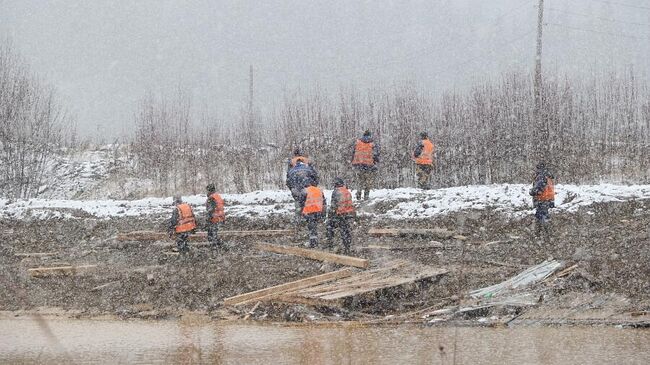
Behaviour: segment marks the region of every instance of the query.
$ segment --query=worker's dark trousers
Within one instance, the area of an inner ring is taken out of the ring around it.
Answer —
[[[189,251],[188,240],[190,232],[187,232],[183,233],[178,233],[176,236],[176,245],[179,252],[184,253],[185,253]]]
[[[554,206],[554,202],[550,201],[534,201],[534,207],[536,208],[535,215],[536,221],[536,225],[535,234],[539,236],[544,233],[544,234],[548,235],[549,231],[549,224],[550,218],[549,209]]]
[[[348,215],[341,215],[333,214],[328,218],[327,233],[327,239],[329,243],[332,243],[334,238],[336,228],[338,228],[340,231],[343,252],[349,253],[352,239],[350,229],[350,224],[352,220],[352,217]]]
[[[418,188],[426,190],[431,189],[431,183],[430,185],[431,176],[433,169],[433,165],[416,164],[416,170],[417,182]]]
[[[322,217],[320,213],[313,213],[304,215],[307,225],[309,233],[309,247],[312,248],[318,246],[318,235],[317,230],[318,224]]]
[[[302,215],[303,203],[300,198],[304,190],[303,188],[292,188],[294,189],[290,189],[292,197],[293,197],[294,201],[294,207],[295,221],[298,225],[302,224],[303,220],[301,219],[300,219]]]
[[[218,232],[220,228],[223,223],[219,222],[220,223],[215,223],[209,222],[207,226],[207,235],[208,241],[210,244],[211,248],[219,248],[224,244],[218,235]]]

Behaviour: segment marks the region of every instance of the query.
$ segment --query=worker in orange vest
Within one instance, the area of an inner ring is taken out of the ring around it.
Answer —
[[[426,190],[431,188],[430,181],[433,168],[435,153],[435,145],[430,141],[426,132],[421,132],[420,134],[421,140],[416,147],[414,151],[413,156],[416,166],[416,172],[418,188],[424,189]]]
[[[535,216],[537,223],[535,232],[539,234],[542,229],[547,229],[546,223],[550,220],[549,209],[555,207],[554,201],[555,199],[554,177],[547,168],[544,162],[541,162],[536,165],[536,170],[532,188],[529,193],[533,198],[533,205],[536,209]]]
[[[323,191],[319,188],[317,186],[316,182],[310,181],[308,187],[304,189],[302,197],[302,214],[306,221],[309,232],[309,242],[308,246],[311,248],[318,246],[318,236],[317,231],[318,223],[321,222],[326,211],[326,202]]]
[[[364,201],[369,198],[370,190],[373,187],[377,170],[377,165],[379,161],[379,146],[373,141],[371,132],[367,129],[361,138],[355,141],[354,146],[351,164],[356,169],[356,182],[357,184],[356,199],[360,201],[363,192]]]
[[[176,245],[179,252],[184,253],[188,252],[189,248],[187,243],[190,233],[193,233],[197,227],[196,221],[191,206],[188,204],[183,202],[181,196],[175,196],[174,199],[175,206],[168,226],[170,238],[175,234],[176,236]]]
[[[207,192],[206,208],[207,214],[207,237],[212,249],[217,249],[226,248],[222,241],[218,236],[218,232],[220,228],[224,223],[225,219],[225,204],[223,198],[217,192],[214,184],[211,183],[206,186]]]
[[[352,239],[350,229],[351,222],[355,215],[355,208],[352,199],[351,193],[345,185],[344,181],[340,178],[334,179],[334,188],[332,192],[328,214],[327,223],[327,236],[328,246],[332,248],[335,228],[339,228],[341,236],[342,244],[338,251],[342,251],[346,254],[349,254]]]

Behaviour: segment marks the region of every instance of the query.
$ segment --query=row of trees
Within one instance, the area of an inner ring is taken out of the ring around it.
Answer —
[[[13,50],[10,44],[0,44],[0,197],[28,198],[36,194],[42,181],[44,171],[50,157],[61,141],[61,128],[65,123],[66,117],[56,99],[53,89],[42,85],[32,74],[26,64]]]
[[[136,118],[137,134],[133,145],[140,172],[154,180],[160,193],[185,192],[200,192],[208,182],[215,182],[223,192],[283,187],[286,161],[294,147],[300,147],[311,156],[327,185],[337,176],[351,179],[350,159],[354,140],[366,129],[373,131],[376,140],[381,146],[380,183],[382,187],[414,186],[413,164],[410,157],[420,131],[427,131],[436,145],[438,153],[434,181],[437,186],[515,182],[529,182],[536,162],[545,159],[562,182],[595,183],[602,181],[634,182],[647,181],[650,168],[650,96],[647,83],[638,81],[632,73],[610,75],[587,81],[569,78],[549,80],[543,86],[543,112],[551,127],[550,152],[548,156],[536,156],[535,124],[533,113],[534,104],[531,77],[524,74],[507,74],[498,81],[478,84],[466,92],[450,92],[436,99],[407,84],[384,90],[361,91],[351,88],[332,95],[319,90],[308,93],[295,92],[286,94],[277,114],[260,116],[246,109],[235,123],[217,123],[194,109],[188,96],[182,93],[169,97],[148,96],[141,104]]]

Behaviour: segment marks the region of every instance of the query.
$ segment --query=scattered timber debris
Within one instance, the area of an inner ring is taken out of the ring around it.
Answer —
[[[45,257],[54,256],[58,255],[58,252],[40,252],[38,253],[18,253],[14,254],[14,256],[19,257],[33,257],[38,258]]]
[[[234,230],[225,230],[219,232],[219,236],[224,238],[237,237],[283,237],[288,235],[292,235],[296,232],[293,230],[252,230],[248,231]],[[168,241],[172,240],[166,232],[146,231],[135,231],[131,232],[118,234],[116,238],[117,241]],[[197,232],[199,233],[189,235],[189,241],[203,241],[207,240],[207,232]]]
[[[81,265],[77,266],[68,266],[48,267],[44,267],[32,268],[27,270],[29,274],[33,277],[44,277],[60,275],[74,275],[93,269],[97,267],[97,265]]]
[[[274,286],[242,294],[224,299],[224,305],[240,305],[249,303],[255,301],[265,300],[283,293],[315,285],[334,280],[351,276],[354,273],[352,269],[347,268],[342,270],[331,272],[302,279],[295,281]]]
[[[308,249],[291,246],[276,245],[265,243],[260,243],[255,246],[261,250],[274,253],[295,255],[315,260],[356,267],[364,269],[368,267],[369,263],[368,259],[363,259],[350,256],[341,255],[313,249]]]
[[[440,228],[427,229],[413,228],[390,229],[371,228],[368,232],[369,236],[380,237],[386,236],[389,237],[410,237],[414,236],[421,237],[433,237],[441,239],[449,239],[455,236],[463,237],[457,239],[465,239],[465,237],[456,234],[455,232]]]
[[[97,291],[120,283],[119,279],[115,281],[109,282],[95,287],[90,290],[91,291]]]
[[[513,289],[522,288],[533,283],[543,280],[548,277],[564,265],[564,263],[560,261],[554,260],[549,261],[547,260],[537,265],[530,267],[519,274],[503,282],[488,287],[475,290],[470,292],[469,295],[474,298],[489,297],[494,296]]]

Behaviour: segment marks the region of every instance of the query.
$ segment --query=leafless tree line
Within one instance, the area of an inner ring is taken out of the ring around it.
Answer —
[[[571,183],[626,182],[647,182],[650,172],[650,102],[647,83],[638,81],[632,73],[613,74],[587,81],[567,78],[547,80],[543,88],[543,115],[551,126],[550,151],[548,156],[535,155],[536,145],[545,142],[537,140],[531,75],[506,74],[499,81],[479,83],[466,92],[445,93],[440,99],[432,97],[407,84],[384,90],[361,91],[351,88],[334,95],[318,90],[308,93],[295,92],[286,95],[277,114],[261,116],[243,110],[241,118],[233,123],[218,123],[207,117],[196,117],[187,96],[157,99],[150,96],[143,100],[136,118],[137,132],[133,147],[140,172],[154,180],[160,192],[202,192],[207,182],[215,182],[222,191],[244,191],[283,186],[286,162],[294,147],[301,147],[314,161],[326,185],[337,176],[352,179],[350,164],[353,141],[366,129],[371,130],[382,149],[378,187],[414,186],[414,168],[411,156],[420,131],[427,131],[438,148],[434,182],[438,187],[475,184],[530,182],[535,163],[544,160],[551,166],[561,182]]]
[[[35,195],[41,183],[45,167],[53,151],[58,147],[61,137],[61,126],[66,118],[55,98],[54,90],[44,86],[33,76],[25,63],[13,50],[10,44],[4,42],[0,47],[0,196],[18,198],[28,198]]]

